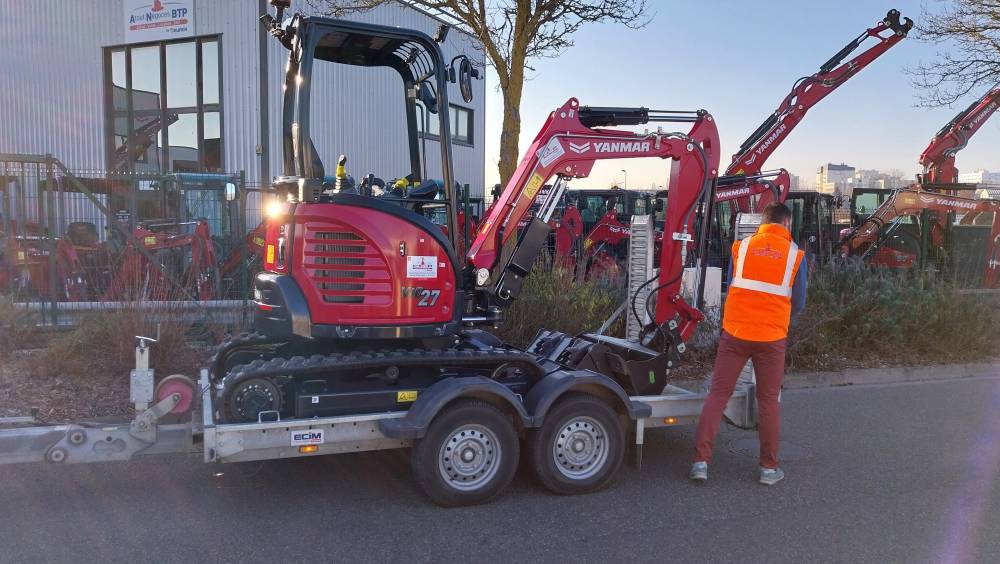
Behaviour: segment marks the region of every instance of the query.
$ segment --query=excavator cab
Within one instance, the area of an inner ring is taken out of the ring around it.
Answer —
[[[458,195],[453,170],[448,85],[457,82],[464,95],[471,92],[470,80],[478,75],[463,55],[447,63],[439,45],[448,34],[443,25],[433,37],[414,30],[297,14],[283,21],[282,1],[276,17],[266,16],[261,20],[290,52],[285,77],[282,120],[283,174],[275,179],[274,188],[285,200],[268,208],[263,272],[256,277],[257,310],[256,326],[267,334],[312,339],[441,338],[458,332],[462,317],[462,261],[456,251],[462,247],[462,230],[457,229]],[[360,68],[365,67],[373,88],[399,88],[403,129],[379,116],[330,115],[336,97],[353,91]],[[406,170],[362,170],[357,184],[346,173],[354,157],[335,145],[360,136],[404,135],[407,140],[405,159],[392,161],[393,155],[378,155],[393,167],[405,162]],[[437,114],[439,163],[429,162],[428,140],[420,135],[428,114]],[[387,185],[378,178],[398,178]]]

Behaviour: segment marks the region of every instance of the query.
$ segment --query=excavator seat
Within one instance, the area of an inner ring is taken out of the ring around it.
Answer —
[[[97,245],[99,241],[99,234],[96,225],[91,222],[72,222],[67,227],[66,236],[73,245],[87,247],[92,247]]]

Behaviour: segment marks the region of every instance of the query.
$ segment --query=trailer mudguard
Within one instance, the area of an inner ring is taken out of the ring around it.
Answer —
[[[429,425],[437,414],[452,400],[462,398],[478,398],[510,407],[516,414],[523,426],[530,428],[535,426],[535,422],[518,397],[506,386],[487,378],[477,377],[454,377],[441,380],[425,390],[420,392],[419,397],[403,418],[383,420],[379,422],[380,430],[386,437],[401,439],[418,439],[423,438]]]
[[[631,400],[622,387],[612,380],[602,375],[589,370],[558,370],[549,374],[532,387],[525,400],[525,406],[532,415],[536,426],[541,426],[546,413],[557,400],[566,393],[576,391],[604,397],[608,399],[616,399],[619,405],[632,420],[650,416],[653,409],[645,403]]]

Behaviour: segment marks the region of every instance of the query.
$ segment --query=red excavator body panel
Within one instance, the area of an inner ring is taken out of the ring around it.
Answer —
[[[446,323],[453,320],[456,306],[456,268],[442,239],[401,215],[387,213],[378,209],[329,203],[297,204],[293,217],[294,223],[291,251],[292,276],[304,295],[313,325],[362,326],[384,326]],[[401,214],[417,215],[399,207]]]

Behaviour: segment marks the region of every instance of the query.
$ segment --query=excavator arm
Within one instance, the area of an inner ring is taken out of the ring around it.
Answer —
[[[971,138],[1000,107],[1000,82],[956,116],[937,132],[921,155],[919,161],[923,168],[922,183],[925,188],[947,188],[947,184],[957,184],[958,170],[955,165],[956,154],[966,147]]]
[[[841,243],[841,252],[843,256],[858,256],[867,251],[877,243],[883,227],[906,215],[915,215],[924,210],[961,213],[965,215],[961,223],[968,224],[975,218],[987,214],[992,214],[992,229],[987,243],[988,247],[986,254],[987,260],[984,266],[984,288],[996,288],[1000,282],[1000,201],[975,199],[925,191],[917,187],[897,191],[888,199],[863,223],[847,235]]]
[[[531,145],[506,187],[491,207],[469,248],[466,260],[478,292],[489,294],[497,305],[505,305],[515,298],[551,228],[547,223],[570,178],[587,178],[596,160],[656,157],[673,160],[661,263],[662,292],[672,297],[679,294],[682,257],[692,240],[692,218],[697,204],[708,192],[718,173],[718,132],[713,117],[703,110],[692,112],[671,112],[637,108],[614,108],[582,107],[574,97],[552,113]],[[638,133],[604,128],[608,126],[633,126],[652,122],[680,122],[693,124],[687,133],[661,131]],[[556,179],[534,218],[529,221],[520,238],[516,236],[518,223],[526,216],[539,190],[552,176]],[[656,316],[666,319],[684,307],[670,306],[672,300],[662,300],[664,314]]]
[[[775,110],[741,145],[726,171],[724,176],[745,175],[750,176],[759,174],[767,160],[804,117],[810,109],[905,37],[914,23],[908,18],[901,19],[898,10],[890,10],[884,19],[874,27],[870,28],[849,43],[820,67],[819,71],[811,76],[800,78]],[[878,42],[847,62],[842,61],[857,50],[871,37]],[[750,211],[750,197],[744,197],[739,200],[740,211]]]

